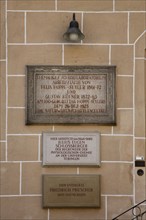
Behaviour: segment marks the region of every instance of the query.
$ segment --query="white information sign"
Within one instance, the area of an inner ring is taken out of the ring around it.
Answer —
[[[44,132],[43,135],[43,165],[45,166],[58,165],[58,166],[63,165],[79,165],[79,166],[83,165],[100,166],[100,134],[97,132],[82,132],[84,133],[78,132]]]

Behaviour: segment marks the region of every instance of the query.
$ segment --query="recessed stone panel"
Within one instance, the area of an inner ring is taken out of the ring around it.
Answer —
[[[115,108],[115,66],[27,66],[27,105],[26,124],[81,124],[89,123],[94,124],[112,124],[112,125],[116,123]]]

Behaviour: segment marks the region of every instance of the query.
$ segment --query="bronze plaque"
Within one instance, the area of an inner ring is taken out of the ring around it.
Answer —
[[[43,165],[45,166],[58,165],[56,166],[67,165],[76,165],[80,166],[84,165],[93,166],[100,166],[100,134],[97,132],[43,132]]]
[[[116,66],[48,66],[27,66],[27,103],[26,120],[26,124],[61,124],[66,123],[75,124],[79,123],[104,124],[112,124],[112,125],[116,123],[116,117],[115,106],[116,108],[115,94]]]
[[[72,207],[100,207],[100,199],[101,195],[100,188],[100,175],[43,175],[43,179],[42,183],[43,185],[42,200],[43,208]]]

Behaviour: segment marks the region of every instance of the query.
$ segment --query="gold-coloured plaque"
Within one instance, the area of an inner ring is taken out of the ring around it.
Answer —
[[[68,207],[100,207],[100,199],[101,195],[100,188],[100,175],[43,175],[42,180],[43,190],[42,194],[43,194],[42,200],[43,208]]]

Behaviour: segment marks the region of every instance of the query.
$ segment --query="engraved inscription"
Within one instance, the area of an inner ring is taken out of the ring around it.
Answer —
[[[43,206],[44,208],[51,207],[100,207],[100,175],[77,175],[79,176],[73,175],[43,175]]]
[[[79,184],[81,183],[75,184],[77,183],[72,183],[68,184],[64,183],[63,184],[59,184],[58,187],[52,187],[50,188],[50,192],[53,192],[57,193],[57,196],[61,196],[63,197],[68,196],[72,197],[73,195],[73,197],[78,196],[85,196],[88,194],[86,193],[93,192],[93,188],[87,186],[83,183]]]
[[[56,137],[54,138],[50,138],[51,141],[56,140],[57,142],[57,144],[55,144],[55,150],[50,152],[52,153],[50,154],[55,154],[55,157],[63,157],[64,160],[80,160],[81,157],[85,157],[84,158],[88,156],[88,154],[92,154],[92,153],[91,149],[90,151],[87,142],[88,140],[88,143],[91,139],[91,142],[93,138],[80,138],[66,137],[62,137],[58,138]]]
[[[52,74],[48,75],[36,74],[35,78],[36,82],[36,104],[35,113],[53,114],[56,113],[63,114],[70,113],[74,114],[75,113],[79,114],[86,113],[105,113],[107,109],[106,108],[107,101],[106,100],[106,75],[91,75],[93,76],[87,75],[82,76],[76,75],[54,75]]]
[[[96,132],[81,133],[69,132],[64,133],[54,132],[43,133],[43,165],[76,165],[74,164],[81,165],[89,165],[100,166],[100,134]]]
[[[51,123],[55,124],[66,123],[86,123],[109,124],[116,125],[115,86],[115,82],[116,78],[115,71],[116,70],[115,66],[47,66],[27,66],[27,75],[26,79],[27,85],[27,103],[26,120],[26,124],[44,124]]]

